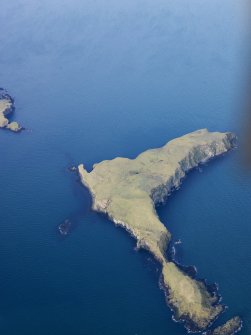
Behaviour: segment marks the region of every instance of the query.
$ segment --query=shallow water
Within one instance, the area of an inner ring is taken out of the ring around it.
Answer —
[[[246,34],[243,18],[244,1],[225,0],[199,1],[175,1],[149,0],[119,1],[56,0],[52,1],[11,0],[1,2],[0,21],[1,28],[0,59],[1,83],[16,100],[16,117],[28,130],[19,134],[0,131],[1,172],[0,177],[0,262],[1,266],[0,293],[0,332],[6,335],[26,334],[83,335],[180,335],[185,334],[183,327],[173,322],[158,285],[159,270],[147,253],[134,251],[135,242],[121,229],[116,228],[105,218],[90,210],[91,199],[88,193],[67,170],[68,166],[83,162],[89,170],[94,162],[119,156],[133,157],[147,148],[161,146],[170,139],[196,129],[206,127],[212,130],[231,130],[240,135],[241,102],[245,68]],[[178,191],[169,198],[167,205],[157,211],[176,239],[181,239],[183,243],[177,246],[177,259],[184,264],[196,264],[199,276],[219,284],[223,300],[229,307],[222,320],[236,314],[242,315],[245,326],[241,334],[249,335],[251,327],[251,310],[249,302],[251,297],[250,210],[251,178],[244,173],[239,164],[239,149],[201,168],[203,172],[193,171]],[[71,235],[64,239],[57,235],[57,226],[66,218],[71,218],[74,223]]]

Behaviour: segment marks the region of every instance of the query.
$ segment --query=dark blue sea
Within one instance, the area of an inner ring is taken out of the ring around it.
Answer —
[[[243,132],[244,101],[248,48],[247,10],[244,0],[26,0],[2,0],[0,8],[0,83],[15,99],[16,111],[13,117],[26,127],[26,131],[16,134],[2,130],[0,138],[0,334],[8,335],[185,335],[183,326],[172,321],[170,312],[158,283],[159,267],[146,252],[133,250],[136,242],[121,229],[117,228],[104,217],[91,211],[91,197],[79,183],[76,176],[68,171],[69,166],[84,163],[89,170],[95,162],[119,156],[134,157],[146,149],[161,146],[170,139],[200,128],[223,131],[235,131],[240,138]],[[245,323],[241,335],[251,335],[251,254],[250,250],[251,230],[251,177],[241,164],[241,140],[238,149],[190,173],[179,190],[169,198],[167,205],[158,209],[161,220],[167,225],[175,240],[181,239],[182,243],[177,246],[177,260],[186,265],[196,265],[199,277],[218,283],[224,304],[230,306],[219,322],[239,314]],[[71,234],[64,238],[58,234],[57,226],[67,218],[73,222]]]

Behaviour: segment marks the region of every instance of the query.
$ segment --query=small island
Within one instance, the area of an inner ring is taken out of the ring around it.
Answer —
[[[5,128],[10,130],[14,132],[20,132],[23,128],[15,121],[10,122],[7,116],[14,112],[15,108],[14,104],[14,100],[7,92],[7,91],[2,88],[0,88],[0,128]]]
[[[112,160],[106,160],[94,165],[92,172],[87,172],[83,164],[78,166],[78,171],[81,181],[90,191],[93,201],[92,207],[96,211],[104,213],[117,225],[121,226],[136,239],[138,248],[143,248],[149,251],[161,265],[161,282],[165,291],[167,302],[173,312],[175,320],[183,322],[187,330],[197,332],[208,330],[219,315],[226,309],[221,303],[216,290],[212,290],[206,282],[192,277],[172,260],[169,260],[165,253],[171,240],[171,234],[160,220],[155,209],[156,205],[164,203],[173,190],[177,189],[188,172],[195,167],[227,152],[233,148],[236,137],[231,133],[210,132],[206,129],[202,129],[173,140],[169,142],[160,148],[147,150],[134,159],[118,157]],[[230,334],[222,329],[220,334]]]

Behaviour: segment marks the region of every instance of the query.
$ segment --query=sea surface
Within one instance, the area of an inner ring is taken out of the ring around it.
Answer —
[[[104,217],[91,211],[91,199],[88,191],[81,186],[76,176],[68,171],[69,166],[84,163],[89,170],[95,162],[119,156],[134,157],[146,149],[161,146],[171,139],[200,128],[223,131],[234,131],[241,138],[243,131],[243,106],[248,54],[247,10],[244,0],[53,0],[2,0],[0,14],[0,83],[15,99],[16,111],[13,117],[26,127],[26,131],[16,134],[2,130],[0,134],[0,334],[8,335],[185,335],[183,326],[172,321],[171,314],[159,285],[159,268],[146,251],[135,251],[135,242],[126,232],[116,227]],[[241,165],[241,140],[238,149],[190,173],[179,190],[168,199],[167,205],[158,209],[159,216],[171,232],[174,240],[181,239],[182,243],[177,246],[177,260],[183,264],[196,266],[199,277],[218,284],[225,304],[229,306],[221,321],[239,314],[245,323],[241,335],[251,335],[251,177]],[[71,234],[64,238],[58,234],[57,226],[67,218],[73,222]]]

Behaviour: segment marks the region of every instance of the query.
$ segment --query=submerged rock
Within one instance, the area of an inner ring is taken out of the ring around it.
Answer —
[[[66,219],[63,223],[58,226],[58,231],[59,229],[60,234],[65,236],[69,234],[72,224],[70,220]]]
[[[203,335],[233,335],[241,330],[242,326],[242,321],[239,316],[235,316],[237,317],[234,317],[221,326],[218,327],[214,329],[204,333]]]
[[[169,142],[161,148],[148,150],[142,153],[134,159],[130,159],[118,157],[112,160],[107,160],[94,165],[92,171],[88,173],[82,164],[77,168],[82,182],[91,192],[93,201],[92,209],[106,214],[117,225],[121,226],[137,239],[137,248],[143,248],[149,251],[162,266],[162,282],[165,290],[168,303],[174,313],[174,318],[178,321],[182,321],[187,329],[195,332],[206,330],[224,310],[224,306],[220,304],[218,295],[204,282],[191,277],[171,260],[167,260],[165,252],[171,239],[171,234],[158,218],[155,208],[158,204],[164,203],[171,192],[179,187],[187,172],[212,159],[229,151],[234,145],[235,136],[231,133],[208,132],[205,128],[173,140]]]
[[[71,166],[68,168],[70,172],[78,172],[78,168],[75,166]]]

